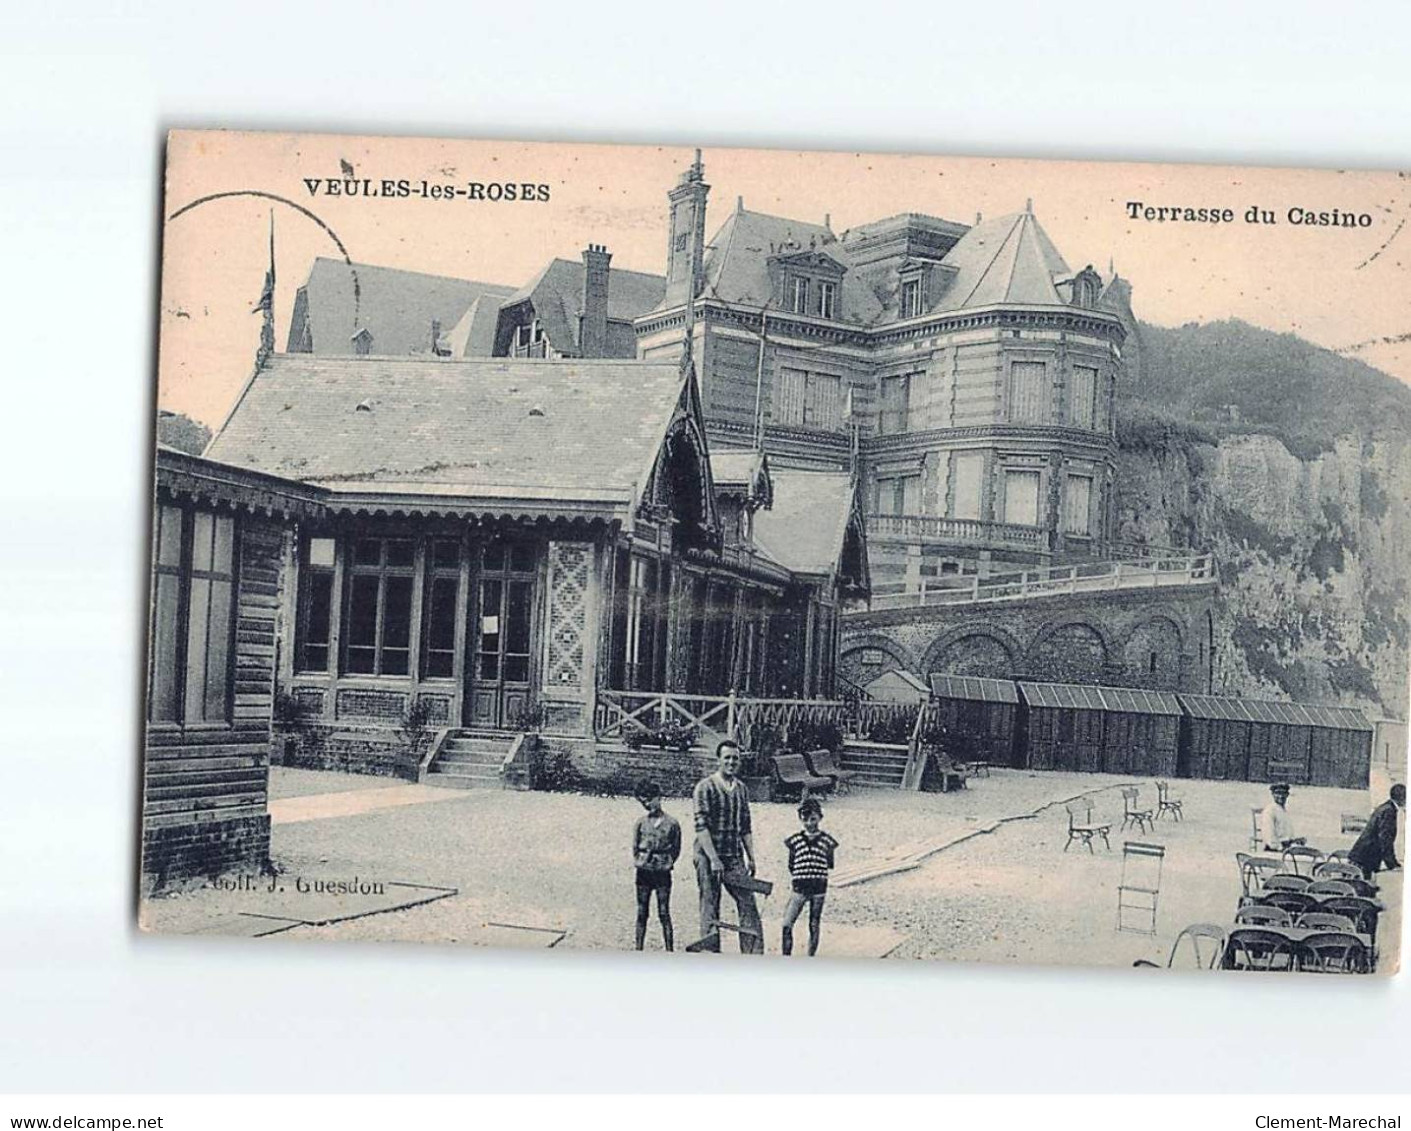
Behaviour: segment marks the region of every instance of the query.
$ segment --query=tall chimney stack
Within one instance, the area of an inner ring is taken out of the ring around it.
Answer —
[[[607,329],[611,255],[603,245],[590,244],[582,253],[582,260],[585,267],[579,330],[579,355],[585,358],[598,358],[607,356]]]

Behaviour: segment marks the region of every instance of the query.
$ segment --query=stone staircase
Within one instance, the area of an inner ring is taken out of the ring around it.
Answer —
[[[900,789],[908,758],[907,749],[903,747],[861,742],[847,742],[841,754],[840,761],[843,768],[855,772],[854,784],[863,786]]]
[[[483,729],[459,729],[451,731],[428,767],[425,785],[467,789],[480,788],[503,789],[502,765],[518,733]]]

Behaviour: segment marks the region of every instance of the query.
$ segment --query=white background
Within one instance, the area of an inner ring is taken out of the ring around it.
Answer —
[[[770,5],[441,4],[324,3],[316,13],[242,1],[208,5],[36,4],[0,17],[0,531],[0,1091],[224,1091],[722,1088],[1035,1090],[1376,1090],[1406,1085],[1407,982],[1180,978],[1116,972],[878,964],[693,963],[604,955],[490,953],[446,948],[138,938],[132,926],[138,780],[138,682],[155,327],[161,142],[168,126],[229,126],[490,137],[1380,167],[1411,165],[1410,19],[1403,5],[1050,3],[888,6],[816,2],[785,15]]]

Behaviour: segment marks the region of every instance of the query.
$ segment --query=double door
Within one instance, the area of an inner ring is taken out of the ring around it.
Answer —
[[[470,607],[471,622],[467,636],[471,649],[467,695],[471,725],[499,728],[515,726],[532,703],[537,585],[537,553],[532,543],[496,540],[484,544]]]

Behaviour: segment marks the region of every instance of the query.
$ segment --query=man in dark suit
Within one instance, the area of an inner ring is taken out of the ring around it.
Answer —
[[[1406,789],[1404,784],[1393,785],[1388,800],[1374,810],[1367,825],[1349,853],[1349,860],[1360,867],[1369,880],[1379,870],[1395,870],[1401,868],[1395,853],[1399,813],[1405,807]]]

